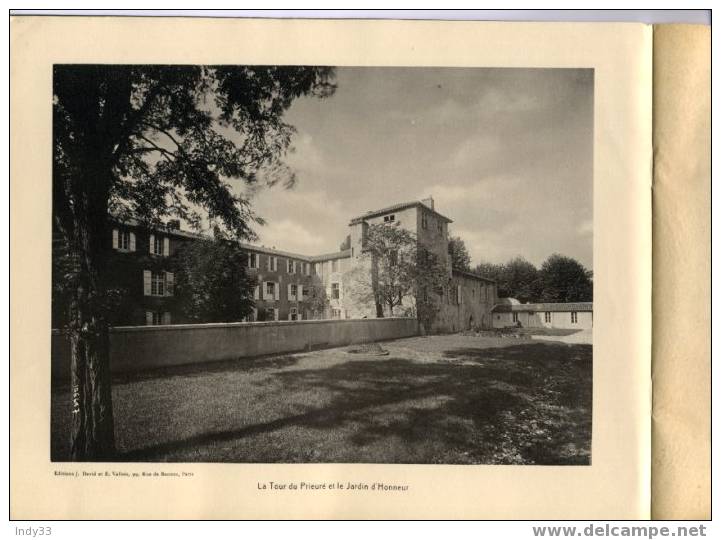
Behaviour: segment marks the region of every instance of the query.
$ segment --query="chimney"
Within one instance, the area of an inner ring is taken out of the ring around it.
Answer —
[[[431,195],[429,198],[425,199],[424,199],[420,202],[425,205],[430,208],[430,209],[435,210],[434,205],[434,200]]]
[[[179,230],[180,228],[180,220],[178,219],[168,220],[166,227],[170,230]]]

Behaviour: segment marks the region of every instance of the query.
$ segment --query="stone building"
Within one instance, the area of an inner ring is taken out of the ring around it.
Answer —
[[[451,332],[473,327],[492,327],[491,312],[496,300],[496,282],[473,273],[452,268],[448,251],[448,225],[452,221],[435,210],[433,199],[397,204],[353,218],[349,222],[350,249],[327,254],[311,256],[260,246],[241,243],[241,248],[248,254],[246,272],[257,280],[253,296],[255,307],[248,321],[366,318],[377,317],[374,307],[357,305],[344,292],[344,277],[361,263],[364,245],[369,226],[376,224],[405,228],[414,234],[418,242],[437,255],[446,269],[447,279],[442,290],[429,292],[439,309],[429,332]],[[113,223],[108,236],[108,274],[105,279],[109,285],[125,292],[125,296],[111,323],[118,326],[180,324],[186,322],[178,310],[174,290],[175,277],[171,267],[172,256],[185,244],[204,237],[181,229],[178,221],[170,221],[166,227],[150,230],[133,221]],[[53,305],[53,327],[61,327],[63,306]]]

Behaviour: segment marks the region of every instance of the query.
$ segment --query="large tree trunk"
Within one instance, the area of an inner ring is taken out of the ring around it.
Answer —
[[[109,357],[109,330],[106,315],[107,307],[105,291],[102,278],[108,246],[105,232],[107,225],[107,181],[103,182],[103,176],[110,174],[96,163],[89,163],[83,175],[76,179],[74,200],[80,202],[66,215],[64,231],[69,249],[77,264],[77,270],[69,316],[69,333],[71,348],[71,459],[75,461],[109,461],[114,458],[115,444]]]
[[[371,282],[376,312],[376,318],[384,318],[383,306],[381,301],[379,288],[378,283],[379,275],[377,255],[373,254],[371,256]]]
[[[115,449],[114,429],[109,362],[109,341],[108,328],[104,321],[95,317],[87,307],[77,310],[70,335],[71,347],[71,380],[72,402],[71,447],[71,459],[75,461],[108,461],[114,457]],[[84,290],[79,293],[84,296]]]

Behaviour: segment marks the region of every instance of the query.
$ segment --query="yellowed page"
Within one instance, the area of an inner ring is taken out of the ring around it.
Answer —
[[[647,518],[650,512],[651,184],[651,27],[635,24],[562,24],[393,21],[305,21],[120,18],[41,17],[11,19],[11,291],[11,514],[14,519],[93,518],[376,518],[617,519]],[[383,66],[585,67],[594,69],[594,345],[592,465],[588,466],[496,466],[319,464],[309,465],[216,464],[89,464],[51,463],[49,457],[51,160],[52,64],[78,63],[286,64]],[[259,492],[257,484],[270,480],[282,482],[303,481],[382,482],[408,485],[405,492]],[[87,479],[59,476],[57,472],[188,472],[191,477],[150,479],[104,476]]]
[[[710,27],[683,25],[659,25],[654,28],[654,145],[653,252],[653,385],[654,403],[653,426],[653,517],[659,519],[709,519],[711,486],[711,369],[711,324],[711,237],[710,112],[711,100]]]

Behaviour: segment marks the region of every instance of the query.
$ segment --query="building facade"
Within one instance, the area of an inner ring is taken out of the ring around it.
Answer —
[[[448,225],[452,221],[436,211],[433,198],[422,201],[412,201],[369,212],[349,220],[350,247],[344,251],[312,256],[241,243],[241,248],[247,255],[246,273],[256,279],[253,299],[255,306],[247,321],[367,318],[376,318],[375,306],[359,306],[347,293],[347,275],[364,263],[363,252],[369,227],[376,224],[392,227],[402,227],[409,231],[430,251],[436,254],[446,270],[446,280],[442,290],[428,292],[439,309],[429,332],[452,332],[474,327],[491,328],[491,311],[497,299],[495,282],[473,273],[452,268],[448,248]],[[108,264],[107,287],[122,291],[123,297],[111,323],[117,326],[181,324],[187,322],[179,311],[175,294],[172,258],[185,244],[206,237],[180,229],[179,221],[170,221],[166,227],[150,230],[136,221],[114,222],[108,234]],[[61,326],[62,306],[53,305],[53,327]],[[409,303],[393,315],[412,313],[412,298]]]
[[[589,329],[593,327],[593,302],[520,304],[517,300],[503,298],[493,309],[493,328],[500,328],[515,326],[535,328],[580,329]]]

